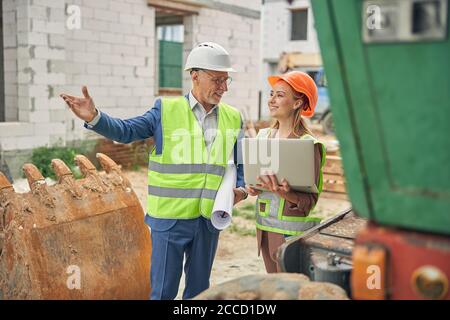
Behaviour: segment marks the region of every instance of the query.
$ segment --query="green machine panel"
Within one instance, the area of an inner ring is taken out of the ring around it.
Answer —
[[[323,60],[329,83],[331,104],[337,135],[340,142],[349,195],[355,211],[361,216],[374,220],[381,224],[450,235],[450,72],[449,9],[447,0],[313,0],[312,2]]]

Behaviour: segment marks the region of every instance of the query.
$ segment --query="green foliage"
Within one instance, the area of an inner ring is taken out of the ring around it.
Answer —
[[[49,148],[45,147],[41,147],[33,150],[32,157],[31,161],[39,170],[44,177],[48,177],[52,179],[56,179],[56,176],[51,166],[52,159],[60,159],[71,169],[73,173],[75,178],[81,178],[81,173],[76,165],[75,166],[74,158],[76,154],[82,154],[83,152],[78,149],[63,147],[53,147]]]
[[[256,228],[249,229],[244,227],[242,227],[236,224],[231,224],[229,228],[229,231],[233,233],[236,233],[243,236],[251,236],[255,237],[256,235]]]
[[[233,217],[240,217],[248,221],[252,221],[252,228],[248,228],[248,227],[241,224],[236,221],[232,223],[229,229],[230,232],[238,234],[244,236],[256,236],[256,229],[254,228],[255,214],[255,203],[249,203],[237,208],[233,208]]]
[[[239,216],[247,220],[254,221],[255,219],[255,204],[251,203],[247,204],[242,206],[243,207],[235,208],[233,210],[233,216]]]
[[[133,163],[131,167],[131,170],[136,172],[140,170],[142,167],[143,169],[143,166],[135,163]]]

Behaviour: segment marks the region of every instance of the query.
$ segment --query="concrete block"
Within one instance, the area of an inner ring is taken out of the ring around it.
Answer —
[[[100,56],[100,63],[103,64],[120,65],[124,65],[124,57],[120,55],[116,54],[117,55],[109,54],[105,54]]]
[[[50,12],[49,21],[58,22],[63,22],[65,25],[66,21],[66,13],[65,8],[50,8]]]
[[[18,117],[17,98],[15,97],[11,98],[9,97],[5,97],[5,103],[7,107],[6,106],[5,115],[5,121],[7,122],[18,121]],[[12,104],[11,102],[12,100]]]
[[[77,85],[77,84],[81,86],[82,85],[88,85],[86,86],[93,85],[99,85],[100,83],[99,76],[97,75],[90,75],[83,74],[79,75],[74,75],[73,78],[73,84]]]
[[[15,122],[1,122],[0,125],[0,139],[7,137],[33,136],[34,132],[33,129],[33,125],[27,124],[29,123]]]
[[[115,54],[125,54],[126,56],[131,55],[133,56],[135,52],[135,47],[133,46],[118,44],[113,44],[112,47],[112,53]]]
[[[153,33],[154,35],[154,30],[153,30],[147,27],[149,26],[137,25],[133,25],[133,28],[134,34],[144,36],[152,36]]]
[[[40,85],[32,84],[34,85],[30,85],[26,88],[28,89],[27,94],[27,96],[32,97],[48,97],[49,95],[48,86],[46,85]],[[20,97],[20,92],[23,86],[19,86],[19,95]]]
[[[37,84],[58,85],[64,84],[66,81],[66,75],[63,73],[37,73],[34,77],[34,83]]]
[[[80,29],[81,30],[76,30],[71,32],[71,39],[81,40],[94,41],[105,41],[101,39],[101,33],[99,36],[99,33],[88,30]],[[69,42],[69,40],[66,41]]]
[[[107,9],[109,6],[109,1],[107,0],[98,0],[94,1],[88,0],[83,0],[83,6],[86,7],[94,8]]]
[[[88,6],[82,6],[81,9],[81,17],[82,21],[86,18],[94,18],[94,8],[86,7]],[[90,2],[92,2],[91,0]]]
[[[153,90],[150,88],[152,87],[133,87],[132,90],[132,95],[135,96],[141,97],[144,96],[152,96],[153,94]]]
[[[127,87],[131,87],[131,88],[144,86],[145,82],[145,78],[144,77],[124,76],[123,79],[123,83],[122,81],[123,86]]]
[[[36,110],[35,112],[31,111],[29,115],[29,121],[30,123],[49,122],[50,120],[50,114],[49,110]]]
[[[23,122],[29,122],[29,117],[30,111],[28,110],[24,110],[18,109],[18,121]]]
[[[145,59],[144,57],[140,57],[127,56],[123,59],[123,63],[124,65],[137,66],[145,66]]]
[[[76,74],[82,74],[86,72],[86,63],[84,62],[72,62],[66,61],[64,64],[64,69],[66,73],[71,75]]]
[[[140,98],[139,97],[131,96],[129,97],[118,97],[116,98],[116,102],[119,107],[134,107],[138,106],[140,102]]]
[[[7,83],[13,81],[12,79],[16,79],[17,67],[17,59],[4,59],[4,65],[5,67],[4,71],[5,83]]]
[[[54,98],[47,99],[48,103],[48,109],[51,110],[59,110],[68,109],[68,107],[62,98],[58,96],[56,97],[52,97]]]
[[[111,87],[107,90],[109,90],[109,94],[114,97],[128,97],[132,96],[132,90],[131,88],[119,87]]]
[[[146,45],[146,40],[144,36],[128,35],[124,35],[124,41],[123,43],[127,45],[140,46],[145,47]],[[137,48],[136,51],[138,51]]]
[[[17,25],[16,23],[17,30],[16,32],[29,32],[31,29],[31,20],[30,20],[26,18],[20,18],[18,19],[17,20]],[[7,32],[11,32],[12,30],[6,30]],[[12,24],[8,27],[13,28]],[[13,31],[14,32],[16,31]]]
[[[73,62],[78,63],[97,63],[99,60],[98,56],[100,56],[96,53],[90,52],[74,52],[73,61]]]
[[[107,96],[108,94],[108,88],[106,87],[89,85],[88,88],[90,96],[94,99],[95,102],[97,102],[97,98],[101,96]]]
[[[64,49],[66,40],[65,35],[55,34],[48,34],[49,43],[49,47],[52,48]]]
[[[86,66],[86,70],[87,74],[100,75],[112,75],[112,66],[107,65],[93,64],[89,64]]]
[[[46,73],[48,72],[47,63],[48,60],[44,59],[30,59],[28,63],[30,68],[36,73]],[[22,70],[23,72],[23,69]]]
[[[49,114],[49,121],[47,122],[56,123],[61,123],[65,122],[67,117],[71,114],[72,114],[71,109],[70,111],[67,107],[59,110],[52,110]]]
[[[59,8],[64,9],[64,7],[65,3],[61,1],[47,0],[33,0],[33,5],[48,7],[53,8]]]
[[[66,127],[65,123],[61,122],[57,123],[38,123],[34,124],[35,134],[37,135],[41,135],[45,136],[53,134],[65,134],[66,128]]]
[[[18,75],[17,79],[18,83],[23,84],[30,84],[32,80],[32,75],[31,73],[19,72]]]
[[[102,9],[96,9],[98,8],[94,9],[94,18],[100,20],[108,21],[117,23],[118,21],[119,23],[119,13],[108,10]]]
[[[3,43],[4,47],[8,48],[9,47],[17,47],[17,37],[13,34],[9,35],[5,35],[3,38]]]
[[[86,18],[82,20],[83,29],[98,31],[109,31],[109,22],[107,21],[100,20],[96,18]]]
[[[123,43],[124,37],[122,34],[117,34],[109,32],[101,32],[100,35],[100,40],[101,42],[112,43]]]
[[[33,32],[38,32],[54,34],[59,34],[64,35],[65,31],[65,23],[63,22],[59,22],[47,21],[36,19],[32,19],[32,24],[31,22]]]
[[[121,85],[123,80],[121,76],[100,76],[100,85],[103,86],[109,87],[112,86],[119,86]]]
[[[119,20],[120,24],[126,24],[137,25],[141,25],[142,19],[142,15],[132,14],[121,12],[119,15]]]
[[[100,110],[107,112],[108,112],[108,108],[116,106],[116,97],[112,97],[104,95],[105,96],[96,96],[95,100],[97,108]]]
[[[122,13],[133,13],[133,7],[126,3],[122,1],[109,1],[109,9],[112,11]]]
[[[36,47],[34,51],[34,58],[53,59],[65,60],[65,50],[63,49],[52,49],[47,47],[37,46]]]
[[[132,76],[133,74],[133,67],[129,66],[113,66],[113,75],[122,76]]]
[[[65,46],[66,52],[66,53],[70,52],[74,52],[76,51],[81,52],[90,51],[88,50],[87,49],[87,43],[91,42],[90,41],[84,40],[78,40],[71,38],[66,38]]]
[[[103,54],[106,53],[110,53],[112,50],[112,46],[110,43],[94,42],[87,42],[85,51],[90,52],[95,52]],[[83,50],[78,50],[81,51]]]
[[[34,51],[32,48],[24,47],[18,47],[17,50],[17,58],[19,66],[22,65],[24,65],[28,59],[33,58],[31,55],[32,52],[34,55]]]
[[[6,83],[5,86],[5,96],[17,96],[18,92],[18,88],[17,83]]]
[[[110,23],[109,30],[109,31],[113,33],[126,34],[134,34],[133,24],[117,23]]]

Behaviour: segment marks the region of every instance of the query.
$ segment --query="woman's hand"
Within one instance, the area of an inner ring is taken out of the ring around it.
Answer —
[[[288,195],[291,191],[291,187],[286,179],[282,179],[281,184],[279,183],[277,178],[275,174],[270,174],[266,175],[262,175],[257,177],[257,180],[261,183],[261,187],[265,189],[269,190],[274,193],[281,197],[286,199]]]
[[[256,189],[248,185],[246,185],[246,190],[249,195],[253,196],[257,196],[261,193],[263,192],[261,191]]]

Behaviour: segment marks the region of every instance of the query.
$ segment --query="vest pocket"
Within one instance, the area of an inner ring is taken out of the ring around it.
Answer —
[[[271,199],[258,199],[257,204],[258,215],[265,217],[269,216],[270,212]]]

